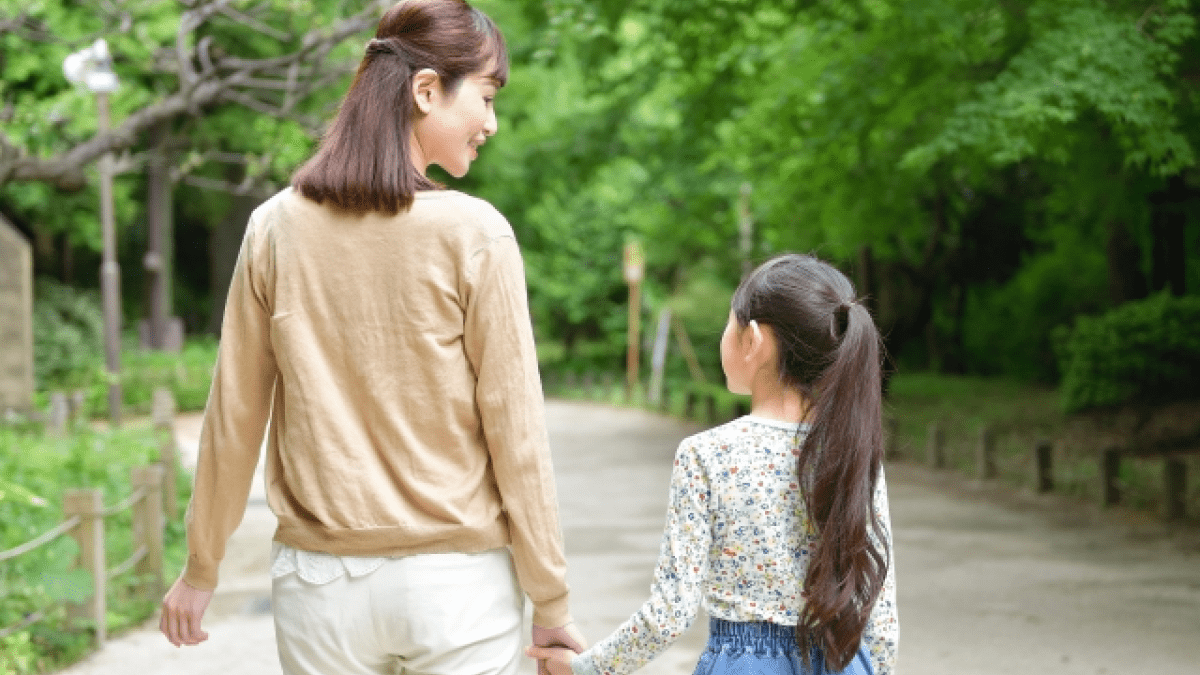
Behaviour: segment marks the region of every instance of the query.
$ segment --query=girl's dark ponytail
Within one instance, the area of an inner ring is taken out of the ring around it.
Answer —
[[[798,636],[802,647],[821,646],[830,670],[843,670],[857,651],[864,628],[887,575],[888,557],[881,543],[886,540],[872,504],[882,459],[881,385],[879,337],[868,311],[856,301],[834,311],[845,315],[845,328],[829,366],[816,384],[811,428],[802,445],[799,467],[807,506],[821,536],[810,559],[804,586],[805,603]]]
[[[798,471],[807,511],[820,536],[809,558],[803,591],[805,602],[796,636],[807,658],[812,647],[820,647],[829,670],[840,671],[853,659],[888,572],[887,537],[872,505],[882,462],[881,377],[880,337],[868,310],[855,299],[852,285],[840,271],[810,256],[787,254],[766,262],[744,280],[733,298],[733,311],[742,326],[752,320],[772,326],[780,346],[780,381],[800,391],[811,403],[809,429],[801,445]]]

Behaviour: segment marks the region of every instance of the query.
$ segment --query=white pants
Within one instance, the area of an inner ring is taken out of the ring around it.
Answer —
[[[365,576],[355,578],[347,574],[325,584],[310,584],[291,573],[273,580],[273,604],[280,659],[284,675],[516,675],[521,658],[523,606],[524,597],[517,583],[511,556],[506,548],[479,553],[426,554],[388,560],[382,567]]]

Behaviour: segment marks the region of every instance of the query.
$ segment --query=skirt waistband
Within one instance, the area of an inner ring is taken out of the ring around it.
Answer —
[[[765,622],[737,622],[714,618],[710,618],[709,647],[718,650],[722,647],[757,652],[790,652],[798,650],[795,634],[795,627]]]

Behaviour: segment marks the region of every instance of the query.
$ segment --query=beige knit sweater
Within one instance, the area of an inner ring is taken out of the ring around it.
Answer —
[[[266,476],[268,502],[280,522],[274,538],[295,548],[341,555],[388,556],[441,552],[471,552],[511,545],[520,584],[534,604],[534,623],[552,628],[569,622],[565,564],[522,261],[510,224],[487,202],[453,191],[419,192],[411,210],[395,216],[339,213],[286,189],[259,207],[251,216],[229,291],[218,358],[204,420],[193,496],[187,515],[189,557],[183,579],[197,589],[214,589],[227,539],[242,519],[264,432],[269,423]]]

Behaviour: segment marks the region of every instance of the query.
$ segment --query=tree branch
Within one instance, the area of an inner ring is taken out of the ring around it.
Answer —
[[[164,121],[196,114],[201,108],[231,100],[265,114],[294,120],[311,129],[319,124],[315,120],[289,114],[294,105],[321,85],[331,82],[341,72],[325,74],[313,67],[310,77],[293,76],[305,67],[322,62],[332,49],[346,39],[372,27],[383,10],[393,4],[393,0],[370,0],[355,14],[326,29],[307,34],[297,49],[282,56],[264,59],[225,57],[212,59],[202,39],[204,54],[200,58],[205,70],[196,72],[192,64],[198,50],[186,49],[187,37],[207,19],[227,6],[232,0],[213,0],[202,4],[192,4],[193,9],[184,15],[176,39],[177,66],[180,82],[179,90],[131,114],[112,130],[94,137],[51,157],[32,157],[0,133],[0,185],[17,181],[45,181],[66,189],[77,189],[86,183],[84,168],[105,154],[134,147],[142,133]],[[279,70],[285,71],[296,86],[285,91],[283,107],[273,107],[239,90],[262,89],[266,82],[256,75]]]

